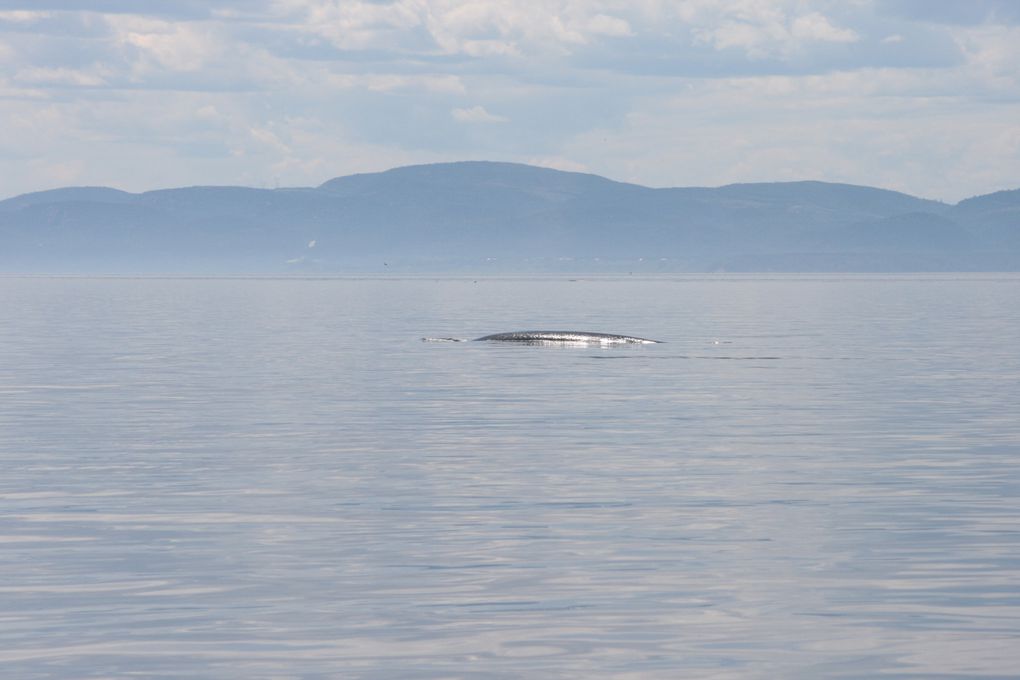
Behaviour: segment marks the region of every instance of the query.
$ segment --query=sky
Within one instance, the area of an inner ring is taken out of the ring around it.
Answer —
[[[585,172],[650,186],[716,186],[737,182],[813,179],[884,187],[947,202],[1020,185],[1020,0],[0,0],[0,198],[58,186],[99,185],[134,191],[185,185],[314,186],[333,177],[412,164],[465,160],[512,161]]]

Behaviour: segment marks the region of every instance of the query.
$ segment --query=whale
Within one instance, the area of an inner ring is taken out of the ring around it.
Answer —
[[[662,341],[626,335],[586,331],[564,330],[526,330],[496,333],[472,339],[471,342],[483,342],[510,343],[528,345],[608,345],[631,344],[661,344]],[[452,337],[422,337],[422,342],[467,342],[467,339]]]
[[[632,336],[615,334],[584,331],[571,331],[528,330],[497,333],[477,338],[473,341],[484,342],[493,342],[527,344],[554,344],[587,345],[593,344],[604,345],[629,344],[660,344],[661,341]]]

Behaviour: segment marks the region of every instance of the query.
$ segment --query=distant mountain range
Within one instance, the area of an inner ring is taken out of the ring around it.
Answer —
[[[717,188],[650,188],[589,175],[509,163],[465,162],[404,167],[383,172],[335,178],[315,188],[265,189],[199,186],[133,194],[109,188],[75,187],[26,194],[0,202],[0,273],[152,273],[185,274],[402,272],[557,272],[852,271],[1020,271],[1020,190],[996,192],[950,205],[877,188],[810,181],[729,185]]]

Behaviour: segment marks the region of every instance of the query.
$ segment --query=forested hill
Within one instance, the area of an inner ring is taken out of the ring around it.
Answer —
[[[22,195],[0,202],[0,273],[221,274],[255,273],[436,272],[574,271],[579,272],[748,271],[1020,271],[1020,190],[998,192],[949,205],[883,189],[812,181],[731,185],[715,188],[650,188],[589,175],[509,163],[463,162],[404,167],[378,173],[339,177],[314,188],[269,189],[199,186],[133,194],[103,187],[75,187]]]

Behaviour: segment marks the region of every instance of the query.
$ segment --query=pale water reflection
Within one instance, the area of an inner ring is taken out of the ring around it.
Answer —
[[[1020,276],[684,277],[643,279],[191,280],[1,279],[0,302],[0,669],[11,678],[678,678],[1015,678],[1020,656]],[[538,327],[593,329],[665,340],[667,344],[608,347],[541,347],[419,342],[422,336],[478,337],[492,332]]]

